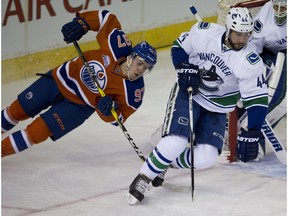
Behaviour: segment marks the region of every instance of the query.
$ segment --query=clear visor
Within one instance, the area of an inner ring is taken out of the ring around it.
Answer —
[[[131,61],[127,61],[128,77],[128,78],[130,81],[134,81],[150,72],[153,67],[152,65],[146,62],[144,58],[142,58],[139,56],[134,54],[130,60]]]
[[[143,75],[144,75],[148,72],[152,70],[153,67],[154,66],[146,62],[144,58],[142,58],[139,56],[138,55],[139,60],[141,60],[144,64],[147,69],[146,70]]]

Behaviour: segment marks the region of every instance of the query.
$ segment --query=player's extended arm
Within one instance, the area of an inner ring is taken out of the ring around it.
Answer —
[[[74,41],[77,41],[82,38],[82,36],[86,34],[90,28],[87,22],[82,18],[77,16],[70,22],[64,25],[63,26],[61,30],[64,37],[64,41],[67,43],[70,43]]]

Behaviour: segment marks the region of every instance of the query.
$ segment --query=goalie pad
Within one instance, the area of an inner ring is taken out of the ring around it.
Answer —
[[[264,62],[270,66],[272,73],[268,81],[269,108],[268,113],[266,118],[268,121],[272,126],[274,128],[276,125],[286,113],[287,108],[286,105],[287,98],[286,94],[287,86],[286,61],[285,54],[281,52],[278,52],[277,56],[275,61],[275,54],[271,54],[271,53],[265,50],[265,52],[260,56],[262,57]],[[275,62],[276,63],[271,63],[271,62]]]

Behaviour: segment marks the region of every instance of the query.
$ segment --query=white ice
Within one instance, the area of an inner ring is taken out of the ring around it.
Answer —
[[[224,155],[220,156],[215,166],[209,169],[195,172],[195,200],[191,202],[191,193],[174,192],[163,188],[154,188],[146,193],[143,202],[136,206],[129,206],[124,198],[130,184],[139,172],[141,161],[120,129],[102,122],[96,114],[80,127],[56,142],[48,140],[25,151],[2,159],[2,216],[24,216],[28,215],[45,216],[166,216],[285,216],[287,212],[287,186],[286,167],[279,162],[268,146],[266,157],[259,162],[243,163],[229,163]],[[147,156],[152,147],[151,142],[151,136],[163,121],[169,91],[176,77],[171,63],[169,50],[158,50],[159,60],[157,65],[151,74],[146,75],[146,91],[142,107],[125,123],[126,128],[140,150]],[[2,109],[11,103],[22,90],[36,79],[37,77],[2,85]],[[169,170],[166,179],[172,183],[189,186],[191,183],[190,170]],[[287,138],[286,117],[276,129],[277,134],[286,147]],[[13,131],[24,128],[31,120],[19,123]]]

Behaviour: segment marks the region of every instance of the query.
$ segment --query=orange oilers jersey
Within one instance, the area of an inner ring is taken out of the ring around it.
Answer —
[[[90,30],[97,31],[96,39],[101,49],[88,51],[83,53],[88,63],[98,82],[99,87],[103,89],[106,95],[111,96],[114,101],[117,101],[119,107],[117,111],[119,118],[123,122],[140,107],[144,93],[144,79],[141,77],[134,81],[129,81],[127,78],[122,72],[120,65],[132,51],[132,45],[130,40],[121,29],[121,26],[116,16],[108,11],[104,10],[102,11],[92,11],[81,13],[77,13],[77,15],[85,19],[90,27]],[[61,93],[69,100],[79,104],[86,104],[94,108],[104,122],[116,123],[116,122],[112,115],[108,117],[102,115],[97,109],[97,103],[101,97],[94,83],[84,65],[80,56],[64,63],[53,70],[52,75],[56,82]]]

